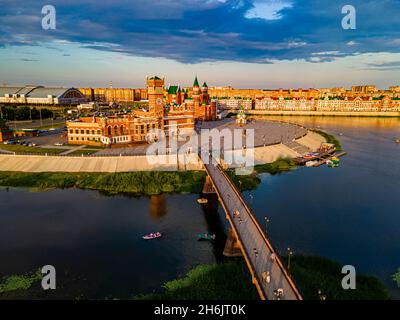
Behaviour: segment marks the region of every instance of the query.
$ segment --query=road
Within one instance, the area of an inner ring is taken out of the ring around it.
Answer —
[[[271,244],[254,215],[245,203],[239,192],[227,176],[219,165],[205,164],[207,172],[211,178],[222,205],[227,215],[234,232],[236,234],[241,245],[242,251],[261,297],[268,300],[302,300],[302,297],[273,248]],[[283,294],[278,298],[280,290]],[[267,279],[270,279],[269,284]]]

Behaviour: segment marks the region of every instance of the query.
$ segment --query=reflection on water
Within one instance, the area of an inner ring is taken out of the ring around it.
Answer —
[[[167,210],[166,199],[165,195],[154,195],[150,196],[150,216],[155,220],[157,220],[161,218],[167,214]]]

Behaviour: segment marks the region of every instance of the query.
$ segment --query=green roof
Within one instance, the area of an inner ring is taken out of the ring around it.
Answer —
[[[180,92],[180,87],[178,86],[170,86],[168,90],[168,94],[178,94],[176,93]]]
[[[157,76],[154,76],[149,79],[152,80],[154,79],[157,80],[163,80]]]
[[[193,87],[199,87],[199,85],[198,80],[196,75],[194,82]]]
[[[208,87],[208,86],[206,82],[203,83],[203,87],[209,88]]]

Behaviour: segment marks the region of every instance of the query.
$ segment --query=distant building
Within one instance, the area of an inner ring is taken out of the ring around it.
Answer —
[[[253,100],[248,98],[243,99],[241,98],[235,98],[233,99],[217,99],[216,101],[218,110],[238,110],[243,107],[245,110],[249,110],[253,109]]]
[[[79,88],[80,92],[89,100],[87,101],[109,103],[113,102],[118,103],[134,102],[136,101],[147,100],[147,89],[119,88]]]
[[[52,105],[77,105],[87,101],[86,97],[77,89],[73,88],[62,88],[50,87],[36,86],[14,87],[4,87],[0,87],[0,103],[19,104],[29,104]]]
[[[377,92],[378,90],[376,86],[374,85],[366,85],[364,86],[352,86],[351,92],[352,91],[354,93],[364,93],[368,94]]]
[[[1,143],[10,139],[14,137],[13,132],[6,124],[5,120],[0,118],[0,143]]]

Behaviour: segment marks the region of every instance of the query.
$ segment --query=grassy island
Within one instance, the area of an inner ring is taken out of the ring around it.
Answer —
[[[284,158],[279,158],[274,162],[266,164],[260,165],[255,165],[253,174],[246,176],[237,176],[234,169],[226,171],[228,174],[238,188],[242,191],[252,190],[257,188],[261,182],[261,181],[258,175],[264,173],[268,173],[274,175],[292,170],[292,169],[296,168],[296,164],[294,160],[289,157]]]

